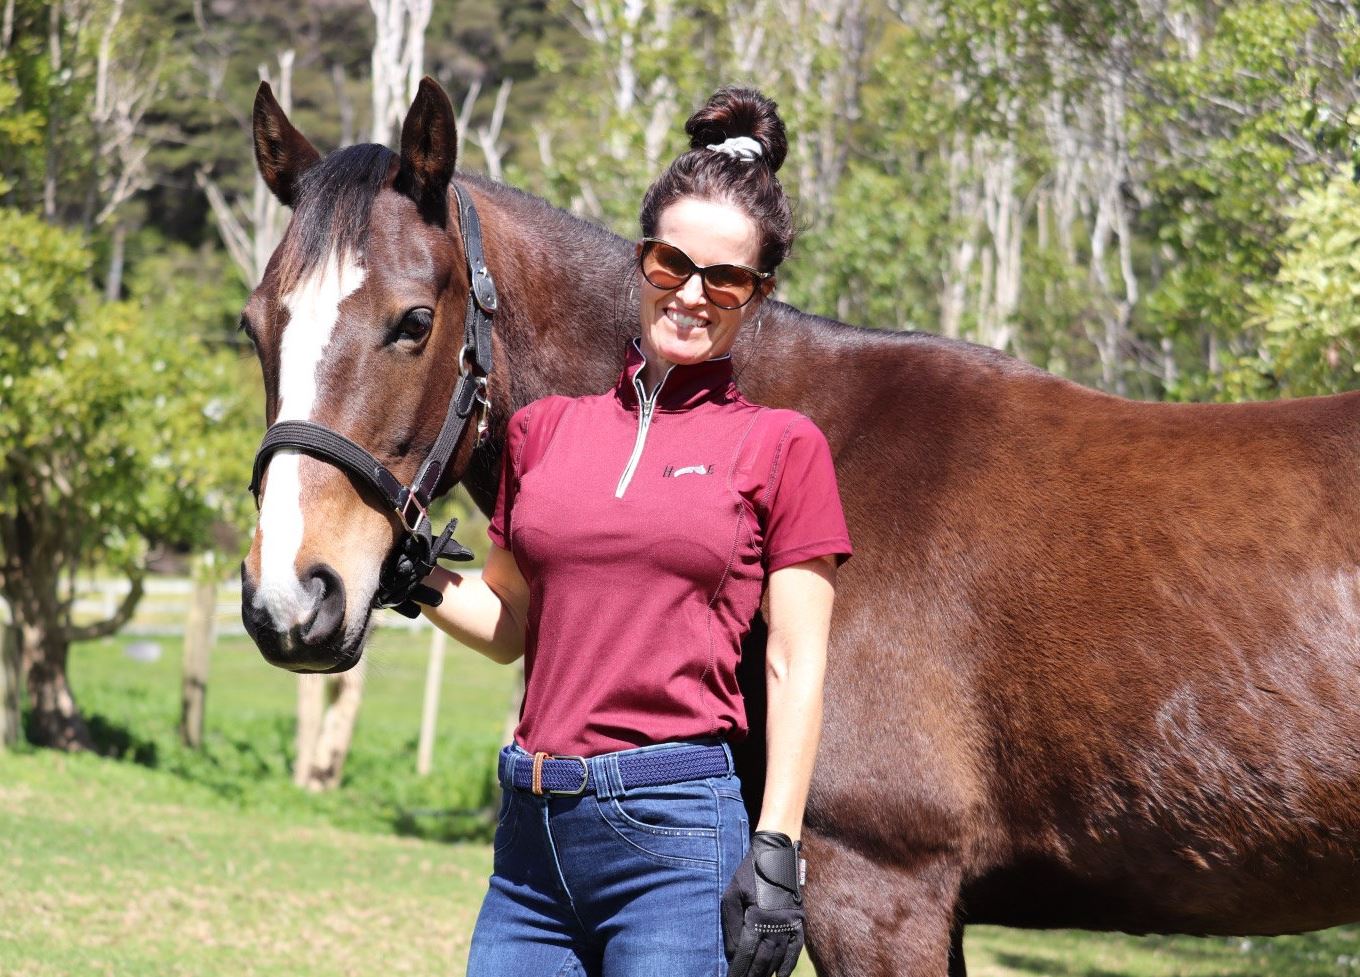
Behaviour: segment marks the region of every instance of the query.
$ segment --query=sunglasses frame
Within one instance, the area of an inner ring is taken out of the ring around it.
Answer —
[[[739,310],[749,304],[761,290],[759,283],[773,276],[773,272],[764,272],[739,263],[725,262],[704,266],[699,265],[682,249],[670,242],[660,238],[644,237],[641,241],[642,247],[638,256],[638,266],[645,280],[654,287],[666,291],[674,291],[684,286],[696,272],[700,275],[701,283],[705,296],[718,308],[730,311]],[[647,250],[647,246],[654,244],[663,245],[677,252],[688,261],[693,270],[682,281],[668,288],[654,282],[648,277],[643,263]],[[748,298],[737,306],[725,306],[718,302],[709,291],[708,270],[725,267],[737,268],[754,276],[756,281]]]

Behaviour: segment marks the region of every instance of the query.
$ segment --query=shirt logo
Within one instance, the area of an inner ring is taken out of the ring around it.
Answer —
[[[663,477],[678,477],[688,474],[706,475],[711,474],[715,466],[711,465],[696,465],[678,468],[672,465],[666,466],[663,472]]]

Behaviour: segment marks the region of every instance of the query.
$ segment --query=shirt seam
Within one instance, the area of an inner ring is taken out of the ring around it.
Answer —
[[[792,428],[799,418],[795,417],[789,421],[781,435],[772,460],[770,473],[762,494],[762,500],[764,507],[768,510],[773,494],[775,486],[782,472],[781,467],[784,455],[785,448],[791,435]]]
[[[748,423],[732,454],[726,476],[726,489],[737,498],[734,513],[736,523],[726,565],[722,575],[708,603],[705,618],[705,627],[708,640],[708,652],[704,670],[699,677],[700,699],[710,721],[710,730],[713,735],[721,735],[717,714],[710,703],[711,695],[706,680],[710,674],[716,674],[716,651],[713,632],[713,623],[716,605],[730,577],[743,529],[750,535],[750,527],[746,519],[747,502],[735,488],[734,479],[747,438],[766,408],[761,405]]]

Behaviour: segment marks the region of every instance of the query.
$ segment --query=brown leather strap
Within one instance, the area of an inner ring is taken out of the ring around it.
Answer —
[[[532,791],[535,795],[542,796],[544,792],[542,785],[542,765],[545,759],[553,759],[552,755],[546,752],[539,751],[534,753],[533,757],[532,776],[532,783],[531,787]]]

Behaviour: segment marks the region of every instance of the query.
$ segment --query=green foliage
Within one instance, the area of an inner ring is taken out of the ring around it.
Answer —
[[[1318,87],[1330,88],[1341,71],[1353,72],[1360,62],[1331,64],[1309,51],[1335,47],[1352,58],[1357,34],[1353,16],[1322,31],[1315,11],[1306,5],[1256,2],[1225,7],[1210,38],[1197,53],[1174,49],[1149,72],[1153,83],[1141,122],[1142,144],[1160,160],[1149,184],[1155,200],[1147,215],[1171,265],[1144,305],[1144,320],[1154,333],[1199,345],[1214,343],[1225,366],[1223,375],[1192,370],[1169,392],[1178,398],[1231,397],[1242,390],[1242,376],[1234,363],[1257,358],[1260,339],[1245,298],[1251,289],[1272,278],[1280,264],[1289,205],[1321,182],[1337,162],[1318,150],[1316,131]]]
[[[233,451],[249,413],[243,405],[238,356],[199,342],[176,318],[205,294],[190,277],[145,283],[132,301],[99,302],[86,277],[92,258],[81,237],[10,209],[0,209],[0,252],[5,258],[0,275],[0,456],[6,460],[0,485],[0,514],[24,510],[61,525],[64,559],[86,565],[103,560],[122,567],[138,564],[150,543],[202,546],[219,509],[212,494],[228,483],[236,493],[245,461]]]
[[[1360,388],[1360,189],[1346,176],[1337,176],[1320,189],[1305,192],[1299,202],[1286,212],[1292,221],[1284,236],[1285,246],[1279,271],[1272,282],[1250,288],[1250,325],[1262,337],[1256,356],[1244,360],[1234,374],[1233,396],[1299,396]]]

